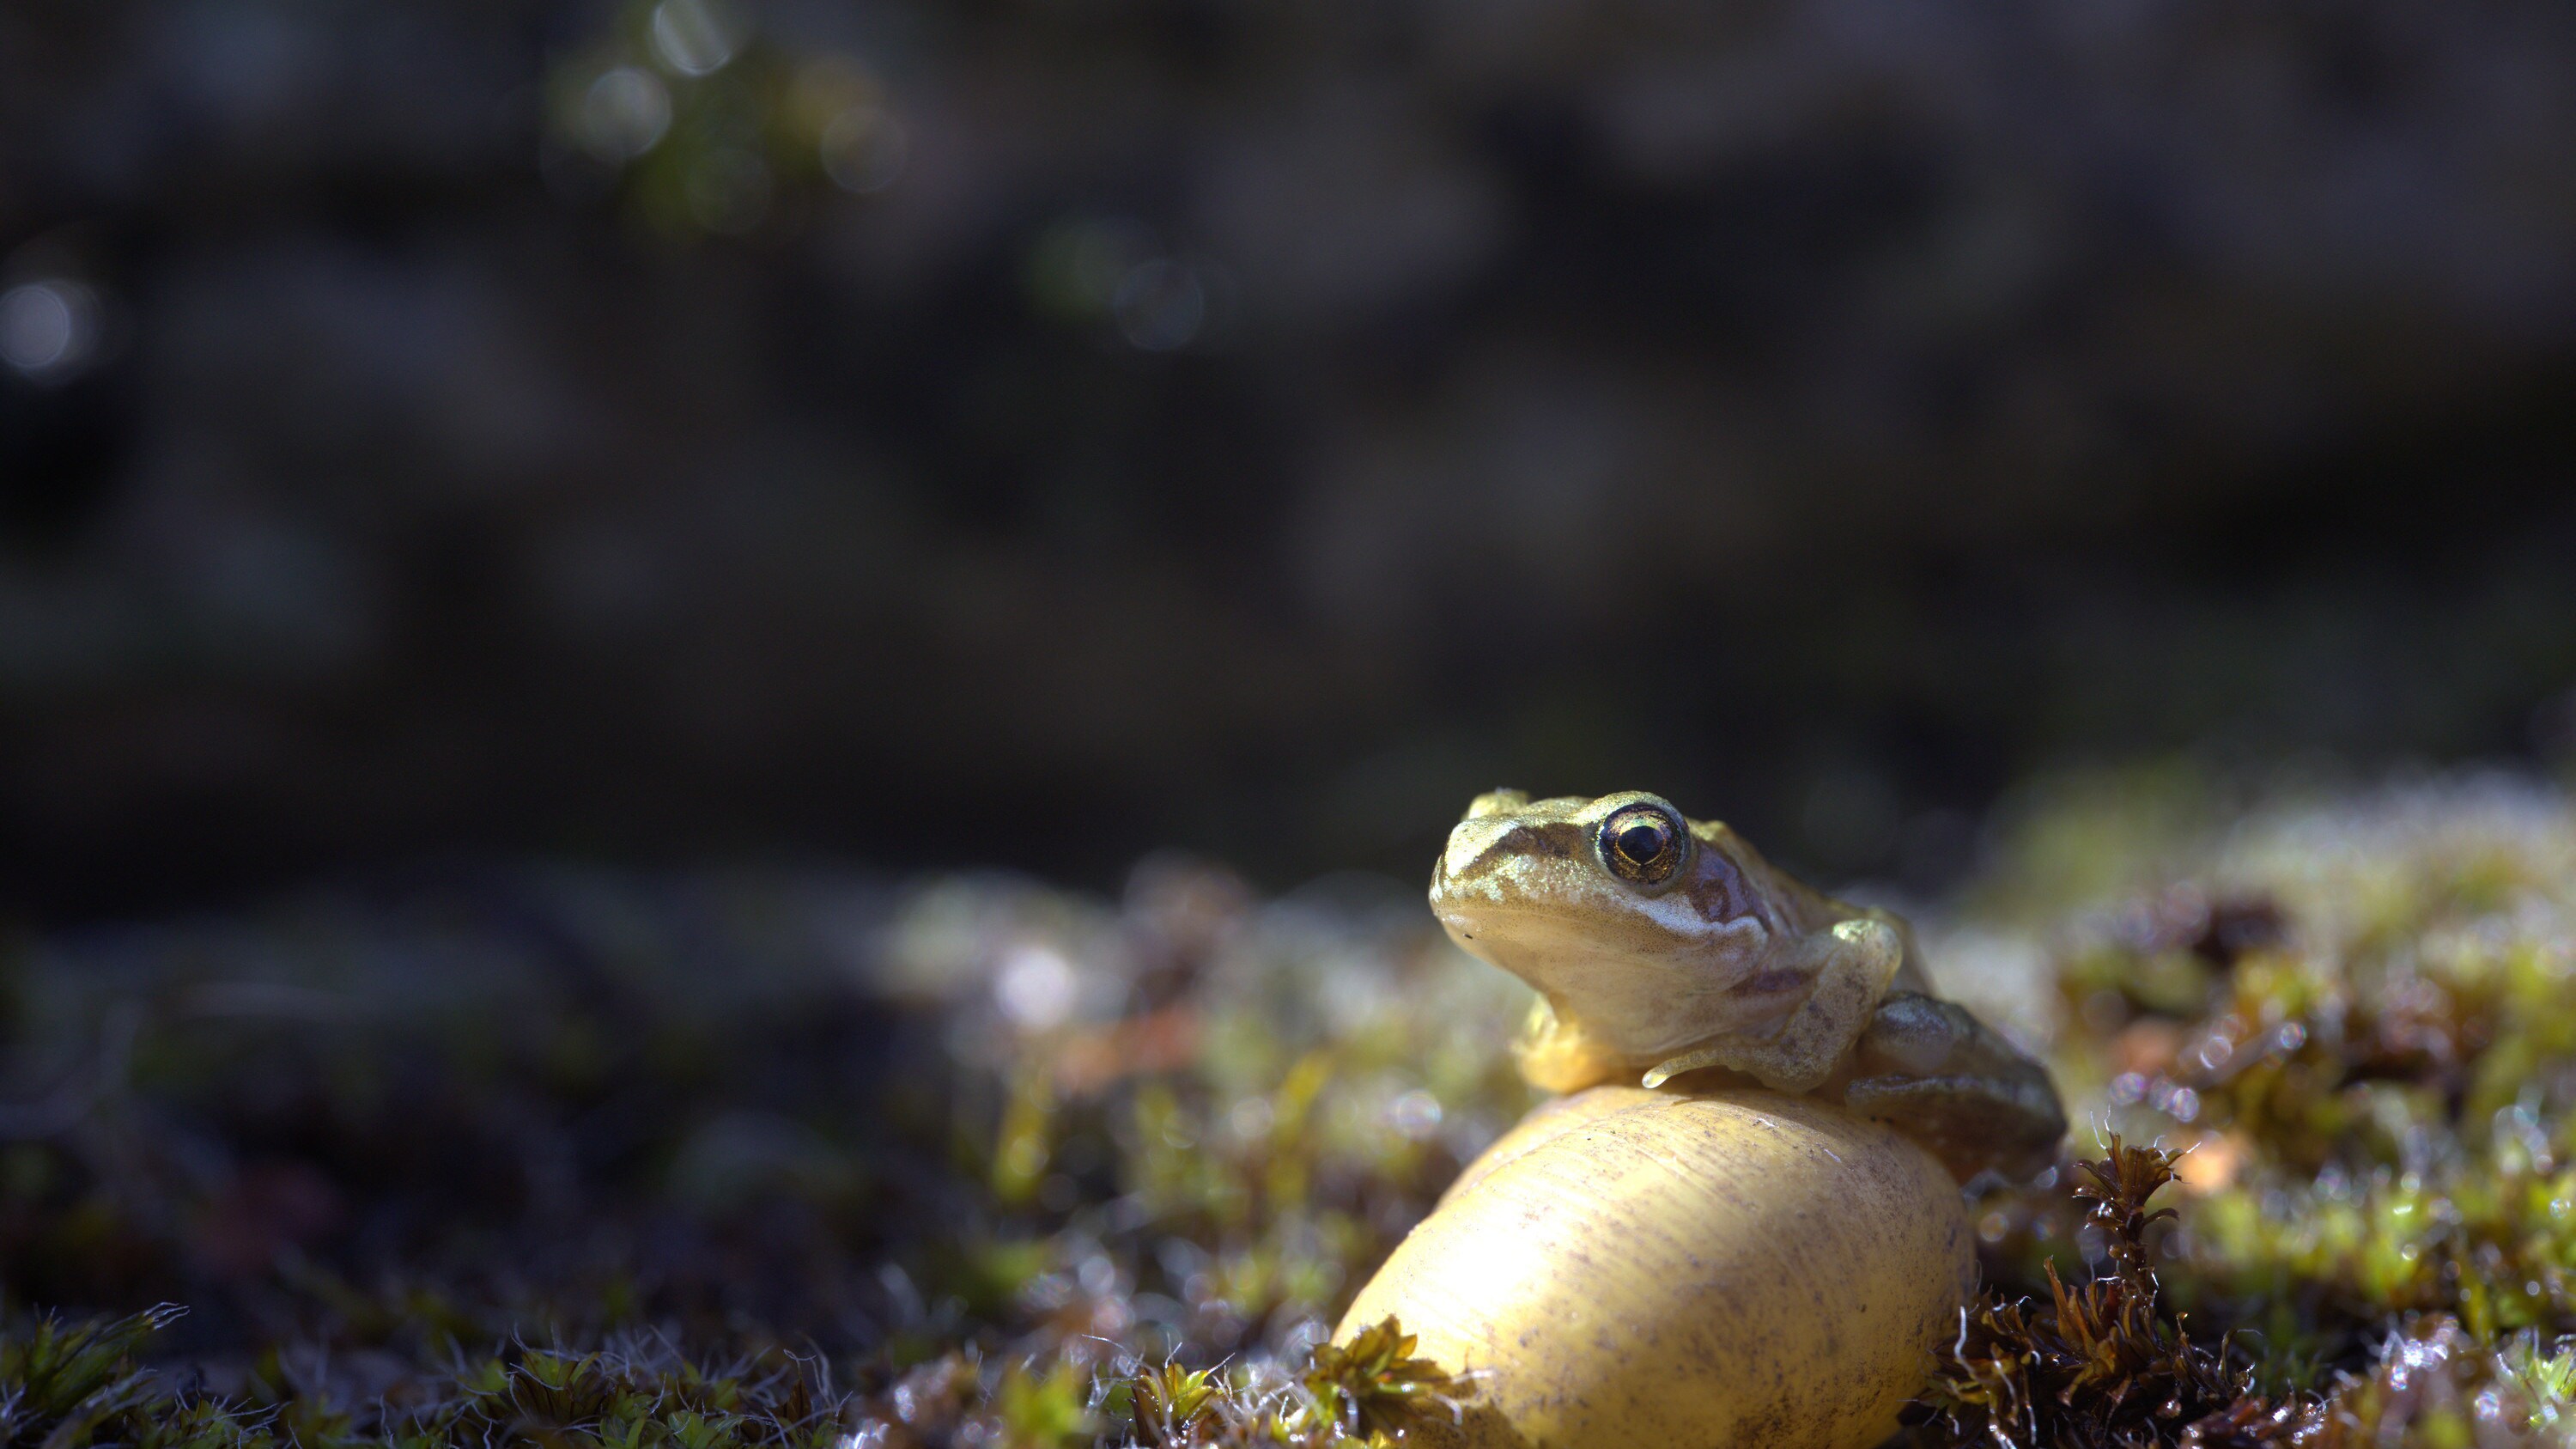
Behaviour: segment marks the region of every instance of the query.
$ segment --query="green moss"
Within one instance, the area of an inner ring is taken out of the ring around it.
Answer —
[[[111,1441],[150,1418],[151,1380],[136,1364],[136,1352],[143,1339],[185,1311],[168,1305],[124,1318],[67,1325],[48,1316],[0,1340],[0,1443],[15,1449]]]
[[[1473,1153],[1529,1107],[1505,1053],[1526,996],[1441,942],[1412,889],[1334,888],[1265,904],[1218,871],[1163,863],[1116,904],[995,878],[955,878],[905,890],[776,877],[642,882],[545,870],[365,901],[317,896],[249,918],[32,942],[7,968],[5,1100],[71,1106],[0,1149],[0,1449],[270,1449],[275,1446],[933,1449],[1111,1443],[1322,1446],[1399,1436],[1473,1391],[1413,1361],[1399,1326],[1315,1351],[1353,1291]],[[2119,1134],[2106,1169],[1981,1191],[1988,1292],[1949,1356],[1916,1443],[2486,1445],[2569,1437],[2576,1336],[2576,815],[2555,791],[2493,779],[2266,797],[2177,766],[2029,791],[2005,818],[1992,864],[1951,911],[1922,913],[1941,986],[2047,1053],[2086,1130]],[[192,1304],[184,1322],[134,1311],[171,1298]]]
[[[2092,842],[2123,865],[2057,870],[2049,878],[2087,883],[2035,912],[2029,891],[2011,896],[2051,963],[2059,1007],[2040,1024],[2078,1117],[2185,1150],[2177,1229],[2158,1248],[2166,1295],[2212,1324],[2259,1334],[2258,1379],[2324,1396],[2329,1416],[2301,1442],[2438,1445],[2552,1431],[2559,1394],[2548,1381],[2576,1319],[2576,1141],[2576,818],[2561,795],[2517,782],[2479,779],[2257,808],[2188,840],[2167,832],[2152,865],[2118,851],[2116,829]],[[2034,1291],[2048,1270],[2076,1268],[2077,1224],[2043,1192],[2002,1192],[1984,1204],[1996,1305]],[[2023,843],[2085,841],[2043,821]],[[2096,820],[2099,792],[2075,792]]]

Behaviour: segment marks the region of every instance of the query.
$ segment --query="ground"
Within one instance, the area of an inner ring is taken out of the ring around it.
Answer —
[[[548,865],[420,869],[189,920],[23,934],[1,954],[0,1449],[257,1445],[924,1445],[1326,1441],[1393,1433],[1472,1389],[1407,1362],[1400,1334],[1315,1356],[1341,1304],[1465,1161],[1533,1102],[1505,1052],[1527,996],[1440,939],[1412,882],[1340,877],[1267,899],[1208,862],[1153,859],[1110,901],[1004,876],[895,881],[821,867],[652,875]],[[2059,1171],[1978,1191],[1989,1300],[1931,1370],[1915,1442],[2493,1445],[2554,1441],[2576,1402],[2576,1042],[2576,806],[2528,778],[2444,776],[2363,786],[2234,781],[2178,765],[2057,778],[1998,810],[1964,893],[1914,903],[1941,985],[2049,1057],[2079,1126]]]

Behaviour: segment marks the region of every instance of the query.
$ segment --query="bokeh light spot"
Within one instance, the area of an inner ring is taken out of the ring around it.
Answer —
[[[651,42],[656,55],[673,71],[690,76],[706,76],[728,64],[740,51],[744,27],[728,9],[709,0],[662,0],[653,13],[650,29]]]
[[[586,91],[578,113],[577,126],[580,142],[594,156],[610,165],[623,165],[650,151],[668,131],[672,117],[670,94],[661,79],[636,66],[619,66],[604,72]]]
[[[1172,258],[1158,258],[1134,267],[1120,282],[1111,303],[1121,332],[1132,345],[1144,351],[1167,352],[1185,348],[1199,336],[1208,315],[1207,289],[1194,268]]]
[[[1388,1121],[1402,1135],[1415,1141],[1426,1140],[1435,1133],[1443,1118],[1443,1108],[1437,1096],[1424,1089],[1415,1089],[1403,1093],[1389,1105]]]
[[[0,296],[0,360],[28,377],[48,381],[64,380],[80,371],[95,350],[97,327],[95,298],[88,288],[71,281],[50,279],[18,285]]]
[[[857,105],[843,111],[825,126],[819,141],[820,163],[832,182],[856,195],[883,191],[900,177],[909,155],[909,135],[902,122],[876,105]]]
[[[1014,1024],[1026,1030],[1041,1031],[1063,1024],[1071,1015],[1077,999],[1079,984],[1071,963],[1061,954],[1043,945],[1025,944],[1010,951],[995,975],[993,989],[997,1004]]]

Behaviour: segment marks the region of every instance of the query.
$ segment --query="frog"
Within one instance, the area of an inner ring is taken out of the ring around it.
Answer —
[[[1515,1053],[1520,1073],[1536,1088],[1564,1094],[1615,1081],[1651,1089],[1756,1084],[1779,1094],[1822,1096],[1915,1139],[1965,1183],[1985,1173],[2024,1177],[2052,1164],[2067,1121],[2047,1069],[1963,1007],[1937,995],[1911,926],[1893,911],[1852,905],[1811,888],[1768,861],[1725,823],[1688,818],[1665,797],[1642,791],[1537,799],[1509,788],[1478,795],[1450,834],[1433,873],[1429,901],[1446,934],[1468,953],[1521,979],[1538,993]]]

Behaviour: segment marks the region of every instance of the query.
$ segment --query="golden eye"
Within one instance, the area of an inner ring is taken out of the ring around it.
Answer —
[[[1688,854],[1690,838],[1679,819],[1660,807],[1640,804],[1616,812],[1602,823],[1598,836],[1599,852],[1606,866],[1621,879],[1641,886],[1658,886],[1672,879]]]

